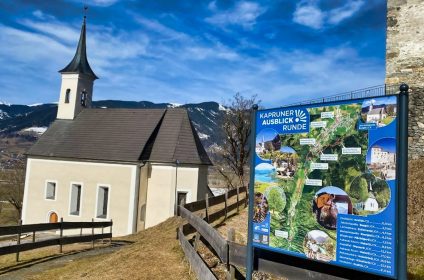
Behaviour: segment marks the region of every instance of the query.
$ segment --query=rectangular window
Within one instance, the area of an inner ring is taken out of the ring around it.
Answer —
[[[80,215],[80,210],[81,196],[82,186],[79,184],[72,184],[71,189],[71,194],[70,211],[70,215]]]
[[[98,188],[97,204],[96,215],[97,218],[107,218],[108,204],[109,188],[107,187],[102,186]]]
[[[47,182],[46,185],[45,198],[51,200],[55,200],[56,192],[56,183],[54,182]]]

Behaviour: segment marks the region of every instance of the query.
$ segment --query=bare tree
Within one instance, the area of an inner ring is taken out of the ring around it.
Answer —
[[[1,181],[0,190],[0,200],[5,200],[9,202],[13,206],[17,212],[19,219],[20,219],[22,211],[23,199],[24,188],[25,180],[25,159],[20,158],[15,160],[11,168],[5,169],[0,172],[0,183]]]
[[[224,145],[216,151],[220,156],[221,160],[216,164],[218,172],[222,175],[230,188],[234,188],[237,186],[244,186],[247,182],[247,178],[250,153],[249,138],[251,131],[251,109],[254,104],[259,102],[256,95],[249,98],[245,98],[237,92],[227,106],[227,111],[223,123]]]

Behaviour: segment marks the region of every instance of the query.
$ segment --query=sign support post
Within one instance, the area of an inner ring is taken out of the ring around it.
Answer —
[[[253,104],[251,112],[251,121],[250,144],[250,152],[251,162],[249,186],[249,197],[248,220],[248,242],[247,247],[246,270],[246,280],[252,280],[253,266],[254,257],[253,246],[253,224],[251,221],[253,220],[254,196],[254,179],[255,175],[254,170],[255,162],[255,158],[256,152],[255,154],[256,131],[256,115],[258,108],[258,104]]]
[[[399,105],[398,144],[398,195],[398,221],[399,225],[398,250],[398,280],[407,280],[407,209],[408,197],[407,193],[408,181],[407,174],[408,176],[408,118],[409,108],[408,104],[409,100],[408,91],[410,87],[406,84],[400,84]]]

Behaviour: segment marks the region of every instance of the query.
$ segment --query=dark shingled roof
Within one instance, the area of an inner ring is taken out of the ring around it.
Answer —
[[[93,77],[93,79],[98,79],[98,78],[93,71],[90,66],[88,62],[86,51],[86,18],[84,17],[83,23],[79,40],[76,52],[74,57],[70,63],[63,69],[58,72],[63,73],[72,73],[85,74],[89,75]]]
[[[211,164],[211,162],[201,143],[199,138],[190,121],[186,109],[168,109],[158,130],[154,134],[142,155],[140,160],[155,162],[176,162],[177,160],[181,163]]]
[[[143,161],[172,163],[177,160],[181,163],[210,165],[211,161],[203,147],[198,136],[193,127],[185,109],[85,109],[73,120],[56,120],[29,151],[27,155],[32,156],[111,161],[138,162]]]

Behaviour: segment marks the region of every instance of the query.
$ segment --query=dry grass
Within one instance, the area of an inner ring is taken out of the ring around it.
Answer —
[[[18,212],[10,203],[0,202],[0,226],[7,226],[16,225],[18,220],[19,215]]]
[[[184,255],[176,238],[176,229],[182,221],[177,218],[171,218],[157,226],[146,230],[137,234],[128,236],[120,240],[133,241],[135,243],[124,246],[119,250],[110,253],[79,258],[56,267],[52,267],[40,274],[31,275],[28,279],[146,279],[174,279],[191,280],[195,279],[188,265],[184,259]],[[53,247],[36,250],[22,254],[22,261],[17,265],[15,262],[15,255],[8,255],[0,257],[0,272],[33,263],[51,258],[57,257],[57,247]],[[91,245],[86,244],[81,245],[68,245],[64,246],[65,253],[71,253],[78,250],[85,249]]]
[[[417,160],[409,161],[408,176],[408,254],[408,263],[409,279],[424,279],[424,238],[423,240],[424,232],[424,207],[423,209],[424,201],[424,159]]]
[[[175,218],[171,218],[157,226],[146,230],[138,234],[129,236],[125,239],[134,243],[108,255],[103,255],[77,260],[65,266],[53,269],[32,277],[29,279],[138,279],[194,279],[193,275],[190,271],[188,265],[184,260],[184,256],[182,251],[176,238],[176,229],[182,220]]]

